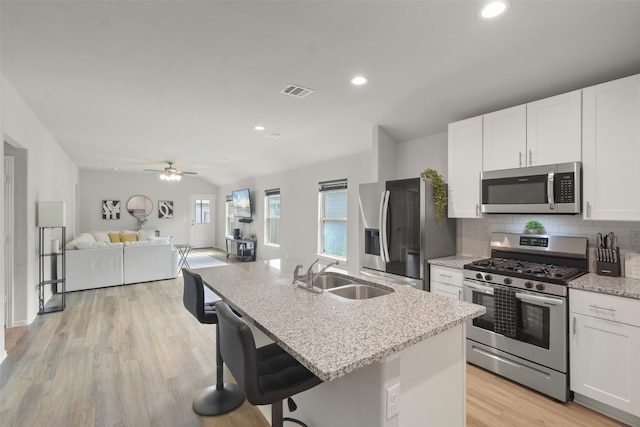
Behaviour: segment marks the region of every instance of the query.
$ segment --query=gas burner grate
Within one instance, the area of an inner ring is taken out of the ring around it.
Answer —
[[[584,271],[578,268],[566,266],[561,266],[553,264],[547,264],[500,258],[488,258],[472,262],[473,269],[489,273],[494,273],[506,275],[512,274],[519,277],[536,279],[539,280],[549,279],[567,281],[584,273]]]

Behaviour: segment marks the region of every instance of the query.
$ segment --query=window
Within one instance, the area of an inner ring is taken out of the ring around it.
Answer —
[[[265,190],[265,243],[278,246],[280,245],[280,205],[281,201],[280,196],[280,189]]]
[[[226,219],[225,224],[225,234],[228,236],[232,236],[235,223],[234,208],[232,196],[228,195],[227,197],[226,195],[225,212]]]
[[[319,183],[319,253],[324,255],[346,259],[347,251],[347,179],[323,182]]]
[[[199,199],[195,201],[195,217],[194,219],[196,224],[210,224],[210,200],[204,199]]]

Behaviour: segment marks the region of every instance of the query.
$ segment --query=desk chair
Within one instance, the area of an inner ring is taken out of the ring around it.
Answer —
[[[217,378],[216,385],[208,387],[199,392],[193,402],[193,410],[200,415],[207,416],[224,414],[240,406],[245,398],[244,394],[238,384],[224,383],[223,368],[223,361],[220,349],[220,333],[217,313],[213,304],[221,299],[211,291],[214,300],[205,302],[205,290],[201,276],[185,268],[182,271],[184,284],[183,303],[186,309],[202,324],[216,324],[216,352]]]
[[[252,332],[245,320],[237,316],[229,306],[222,300],[214,304],[218,315],[221,343],[221,350],[227,365],[246,395],[248,401],[254,405],[272,404],[272,427],[283,427],[283,421],[290,421],[305,427],[307,425],[298,420],[290,418],[283,418],[283,400],[288,399],[290,411],[294,411],[296,407],[290,398],[294,395],[309,389],[323,382],[275,343],[256,348]]]

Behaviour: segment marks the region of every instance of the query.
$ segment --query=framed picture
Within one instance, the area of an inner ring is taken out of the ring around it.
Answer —
[[[159,200],[158,203],[158,217],[161,219],[172,219],[173,217],[174,208],[173,205],[173,201]]]
[[[107,220],[116,220],[120,219],[120,200],[103,200],[102,205],[102,219]]]

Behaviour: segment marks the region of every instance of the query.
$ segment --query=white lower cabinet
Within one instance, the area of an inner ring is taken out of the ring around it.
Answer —
[[[462,300],[463,279],[463,273],[461,269],[430,265],[430,292],[439,295],[453,298],[455,299]]]
[[[592,400],[623,412],[622,416],[608,410],[606,406],[600,407],[595,404],[594,408],[635,425],[640,419],[640,404],[640,300],[570,289],[570,388],[575,394],[575,401],[591,406]],[[623,415],[630,414],[631,419]]]

